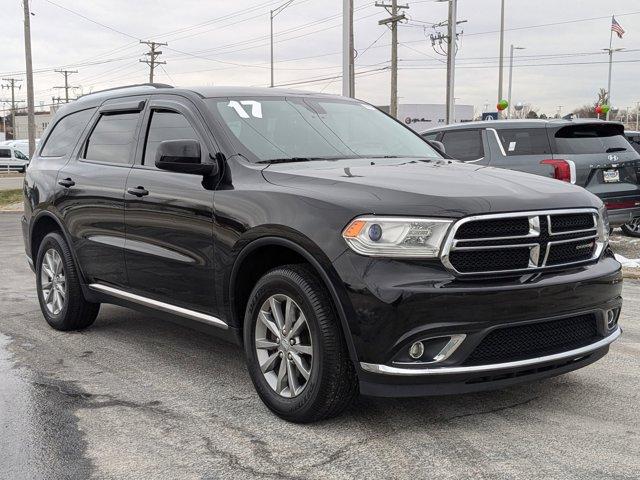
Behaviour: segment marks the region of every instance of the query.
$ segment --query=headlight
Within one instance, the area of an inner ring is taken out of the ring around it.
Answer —
[[[347,225],[342,234],[348,245],[356,252],[363,255],[372,256],[430,258],[438,257],[441,245],[453,220],[421,218],[391,217],[363,216],[355,219]]]
[[[609,240],[610,228],[608,213],[606,206],[602,205],[599,210],[599,215],[601,219],[601,226],[602,230],[599,234],[599,239],[604,243],[605,247]]]

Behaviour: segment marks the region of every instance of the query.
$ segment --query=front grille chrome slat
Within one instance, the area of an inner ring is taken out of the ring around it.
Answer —
[[[526,273],[528,271],[571,266],[595,260],[599,257],[604,246],[599,240],[598,233],[602,226],[597,210],[591,208],[480,215],[463,218],[454,224],[445,241],[441,255],[442,262],[449,270],[461,275]]]

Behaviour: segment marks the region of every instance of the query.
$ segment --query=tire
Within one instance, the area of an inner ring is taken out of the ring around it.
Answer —
[[[43,315],[50,326],[57,330],[63,331],[82,330],[93,324],[99,312],[100,304],[86,301],[82,292],[79,273],[74,263],[70,249],[65,240],[59,233],[53,232],[45,236],[40,245],[36,262],[36,282],[38,298]],[[51,287],[46,289],[47,283]],[[51,275],[52,271],[56,275]]]
[[[336,416],[349,406],[358,393],[356,374],[330,297],[323,283],[309,267],[302,265],[288,265],[270,270],[258,281],[249,298],[244,323],[244,346],[250,375],[259,396],[269,409],[285,420],[297,423],[308,423]],[[284,321],[285,328],[281,330],[277,327],[278,321],[272,310],[265,317],[263,313],[272,307],[271,298],[282,312],[280,324]],[[290,330],[286,332],[287,297],[291,302]],[[264,374],[260,365],[266,365],[275,353],[279,357],[272,360],[273,367]],[[261,318],[272,319],[271,328],[257,317],[262,313]],[[258,335],[261,348],[256,347],[256,335]],[[278,343],[276,338],[283,338],[287,341]],[[278,378],[286,378],[286,388],[284,379],[280,384]],[[308,379],[302,374],[307,368]],[[278,346],[266,347],[267,342]],[[273,326],[280,335],[275,336]],[[294,377],[290,381],[290,371]],[[283,368],[287,374],[281,374]],[[290,384],[293,380],[294,389]]]
[[[637,217],[632,221],[626,224],[622,225],[621,230],[627,235],[633,237],[640,238],[640,217]]]

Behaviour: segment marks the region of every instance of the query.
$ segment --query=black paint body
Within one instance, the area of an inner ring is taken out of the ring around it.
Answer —
[[[414,159],[356,159],[263,165],[249,162],[240,155],[202,98],[252,95],[255,90],[203,88],[197,91],[141,87],[90,95],[60,109],[57,119],[84,108],[95,111],[70,155],[56,158],[36,155],[26,174],[24,232],[26,252],[30,260],[36,258],[34,248],[44,224],[57,225],[70,243],[86,285],[97,282],[219,318],[230,326],[225,335],[240,343],[244,311],[238,311],[237,277],[253,265],[244,261],[259,249],[274,246],[287,248],[312,265],[330,290],[364,393],[380,395],[406,395],[471,390],[460,386],[462,378],[440,379],[433,389],[422,380],[392,380],[361,371],[358,362],[386,363],[411,340],[427,332],[466,332],[481,338],[491,326],[548,318],[621,305],[621,269],[608,249],[598,262],[562,270],[512,278],[463,280],[446,270],[438,260],[400,260],[364,257],[350,251],[340,233],[353,217],[365,214],[459,218],[474,214],[600,206],[602,201],[582,188],[537,176],[448,160],[418,161]],[[153,104],[176,109],[188,117],[198,134],[204,157],[217,166],[215,175],[202,176],[163,171],[141,164],[149,109]],[[77,158],[100,110],[110,102],[143,103],[133,166],[111,165]],[[85,288],[87,298],[141,308],[134,304]],[[305,94],[261,89],[259,95],[301,95]],[[140,198],[126,190],[143,186],[150,194]],[[69,188],[57,183],[67,178],[76,182]],[[485,389],[505,383],[483,383]],[[455,356],[447,361],[453,365],[461,359]]]

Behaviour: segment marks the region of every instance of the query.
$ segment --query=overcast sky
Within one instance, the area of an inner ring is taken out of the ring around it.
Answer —
[[[62,75],[52,70],[64,66],[79,72],[70,76],[70,84],[80,87],[74,93],[148,81],[148,66],[138,62],[146,48],[139,39],[167,42],[161,59],[168,63],[156,72],[156,81],[185,86],[197,84],[267,86],[269,82],[269,11],[284,2],[263,0],[135,0],[31,0],[31,17],[36,104],[51,103],[51,96],[64,94],[52,88],[64,84]],[[640,102],[640,0],[506,0],[504,98],[507,90],[509,44],[526,48],[516,52],[513,77],[513,102],[528,102],[545,114],[555,114],[560,104],[565,112],[594,100],[598,89],[607,85],[607,55],[600,49],[608,47],[612,13],[627,32],[622,40],[614,36],[613,47],[626,49],[615,56],[612,91],[613,105],[623,108]],[[296,0],[274,19],[275,30],[276,84],[307,82],[290,88],[340,93],[341,79],[331,79],[341,72],[341,0]],[[481,112],[486,102],[492,110],[497,100],[500,0],[458,0],[458,19],[468,21],[459,27],[464,31],[458,50],[455,95],[459,104],[472,104]],[[406,13],[410,21],[399,28],[399,89],[400,103],[443,103],[445,94],[445,59],[434,51],[427,36],[435,31],[430,24],[446,19],[447,5],[433,0],[409,0]],[[356,97],[380,105],[389,103],[390,31],[376,22],[389,15],[369,0],[355,0],[355,43],[357,51]],[[24,78],[24,51],[21,0],[1,0],[3,27],[0,31],[0,76]],[[1,90],[0,99],[9,99],[9,91]],[[26,98],[24,85],[18,97]]]

